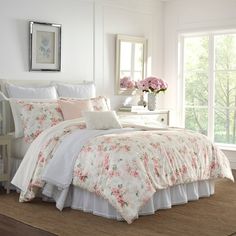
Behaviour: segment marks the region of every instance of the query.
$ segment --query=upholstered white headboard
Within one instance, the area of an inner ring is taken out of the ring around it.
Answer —
[[[0,79],[0,91],[1,91],[8,97],[7,89],[6,88],[6,84],[8,83],[20,86],[27,87],[40,87],[49,86],[54,84],[59,83],[80,84],[93,83],[93,81],[75,81],[51,80],[12,80]],[[8,101],[5,101],[0,104],[2,117],[3,118],[2,123],[2,133],[7,134],[5,133],[13,132],[14,130],[14,124],[12,115],[10,105]]]

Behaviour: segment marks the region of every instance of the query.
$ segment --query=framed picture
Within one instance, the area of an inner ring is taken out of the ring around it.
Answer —
[[[29,71],[61,71],[61,25],[57,24],[49,23],[36,22],[30,21],[30,63],[29,61],[30,66]]]

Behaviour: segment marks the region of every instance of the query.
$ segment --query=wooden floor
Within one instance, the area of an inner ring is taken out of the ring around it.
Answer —
[[[0,214],[0,235],[3,236],[28,236],[26,235],[33,236],[55,236],[57,235],[48,232],[31,226],[23,223],[12,218]]]
[[[120,222],[103,218],[87,213],[70,209],[66,209],[61,212],[56,209],[54,203],[46,203],[39,200],[29,203],[18,203],[18,194],[14,193],[7,195],[4,193],[0,193],[0,213],[11,217],[28,224],[59,235],[70,235],[72,236],[83,235],[93,236],[100,235],[145,236],[186,236],[223,236],[236,235],[236,206],[236,184],[228,180],[221,180],[216,183],[215,195],[209,198],[205,198],[182,205],[176,206],[167,210],[160,210],[154,215],[141,217],[130,225],[124,222]]]

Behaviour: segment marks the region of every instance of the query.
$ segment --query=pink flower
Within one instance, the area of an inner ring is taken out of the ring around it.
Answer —
[[[120,86],[121,88],[134,89],[135,87],[135,82],[130,79],[132,78],[125,76],[121,79],[120,80]]]
[[[135,83],[135,88],[142,90],[144,92],[152,92],[157,94],[158,93],[162,91],[164,91],[168,88],[168,84],[166,82],[159,78],[153,76],[149,76],[151,77],[148,77],[143,80],[139,81]]]

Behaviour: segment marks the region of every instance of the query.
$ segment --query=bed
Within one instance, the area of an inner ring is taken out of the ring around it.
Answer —
[[[37,129],[41,128],[43,121],[38,116],[39,107],[46,103],[41,101],[36,104],[28,101],[18,101],[18,105],[24,108],[23,116],[25,120],[24,129],[30,124],[29,113],[36,109],[30,117],[37,121],[36,137],[31,130],[25,130],[25,141],[32,141],[12,181],[15,186],[21,190],[20,201],[25,202],[39,196],[46,200],[56,202],[56,207],[61,211],[65,206],[81,210],[105,217],[121,220],[131,223],[140,215],[146,215],[153,214],[159,209],[169,208],[173,205],[181,204],[214,194],[214,178],[227,178],[233,180],[229,162],[225,155],[203,135],[188,130],[164,127],[157,122],[146,126],[132,119],[118,119],[114,111],[110,111],[109,102],[103,97],[90,99],[79,101],[79,107],[88,110],[81,115],[81,109],[75,109],[78,105],[78,99],[72,98],[60,99],[59,106],[64,109],[63,115],[64,119],[60,120],[58,116],[53,116],[53,121],[58,121],[51,127],[43,128],[39,134]],[[49,104],[57,112],[57,101]],[[89,110],[92,105],[93,111]]]

